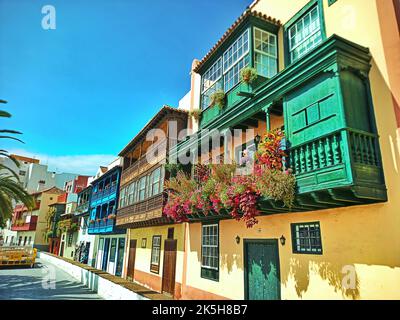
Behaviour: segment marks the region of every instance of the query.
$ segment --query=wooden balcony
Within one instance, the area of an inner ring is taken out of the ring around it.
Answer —
[[[20,220],[14,221],[12,225],[11,226],[11,230],[14,231],[35,231],[37,226],[38,216],[27,216],[25,217],[24,217]]]
[[[103,220],[105,219],[101,219],[98,221],[90,222],[89,225],[88,230],[88,234],[101,234],[112,233],[114,230],[115,223],[115,219],[109,219]]]
[[[146,200],[118,209],[117,219],[116,226],[123,228],[136,228],[146,226],[170,223],[171,221],[165,217],[164,217],[162,212],[164,200],[164,194],[160,194]]]
[[[378,135],[375,120],[368,75],[371,67],[371,56],[368,49],[334,35],[313,50],[272,78],[253,90],[252,95],[242,97],[226,108],[215,118],[207,120],[205,127],[210,130],[232,128],[243,124],[254,115],[266,110],[279,102],[283,110],[287,149],[289,154],[288,163],[296,178],[297,185],[295,206],[290,210],[294,212],[311,211],[330,208],[374,203],[387,201],[387,196]],[[290,211],[283,204],[269,199],[262,199],[259,204],[260,209],[264,214],[280,213]],[[173,149],[171,153],[183,154],[188,150],[196,149],[192,140],[187,140]],[[204,219],[205,216],[190,217],[195,220]],[[205,139],[201,131],[197,135],[200,139]],[[211,214],[209,218],[216,218]]]
[[[159,149],[163,151],[153,157],[149,160],[146,155],[144,155],[130,166],[122,171],[121,180],[121,187],[127,184],[131,181],[135,179],[155,166],[163,162],[166,158],[168,143],[168,139],[166,139],[159,144]]]

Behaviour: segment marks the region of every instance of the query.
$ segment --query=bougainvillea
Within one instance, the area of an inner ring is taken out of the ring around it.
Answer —
[[[293,204],[295,191],[295,179],[290,169],[286,170],[284,166],[286,154],[282,148],[282,142],[285,136],[281,130],[275,130],[266,134],[263,138],[255,157],[253,174],[239,175],[235,164],[203,165],[196,165],[194,169],[194,179],[182,172],[178,172],[177,176],[168,181],[166,187],[168,194],[168,200],[164,208],[164,214],[179,222],[188,221],[188,215],[201,213],[207,215],[211,213],[229,213],[234,219],[245,222],[247,227],[252,227],[258,223],[257,217],[261,214],[258,205],[261,196],[278,201],[282,201],[284,205],[290,208]]]

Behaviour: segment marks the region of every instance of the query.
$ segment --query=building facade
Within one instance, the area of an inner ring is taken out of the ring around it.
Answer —
[[[121,167],[117,165],[108,170],[98,178],[92,182],[92,189],[90,199],[90,216],[88,230],[88,235],[98,236],[98,242],[95,249],[96,260],[95,267],[121,277],[123,267],[126,231],[116,228],[116,219],[119,196],[119,187],[121,175]]]
[[[32,194],[33,195],[36,205],[32,210],[28,210],[24,205],[16,205],[10,226],[10,230],[17,233],[10,236],[6,236],[6,245],[27,246],[33,246],[33,247],[44,251],[48,251],[49,245],[47,235],[48,222],[47,218],[50,206],[53,204],[58,202],[58,196],[64,193],[62,190],[55,187]]]
[[[117,219],[117,226],[128,230],[127,235],[126,267],[124,274],[128,279],[143,284],[151,289],[169,294],[177,298],[181,297],[182,270],[183,262],[184,226],[180,224],[173,224],[173,220],[166,218],[163,214],[163,206],[165,202],[164,182],[169,176],[169,172],[165,172],[165,165],[169,148],[177,143],[177,133],[186,128],[188,120],[188,112],[181,109],[176,109],[165,105],[120,153],[123,160],[123,165],[120,190],[120,198]],[[150,133],[154,130],[159,130],[157,139]]]
[[[289,1],[260,0],[255,2],[239,18],[193,70],[201,77],[200,100],[202,114],[196,138],[183,141],[170,153],[183,154],[193,151],[205,131],[215,129],[224,133],[222,155],[238,162],[245,149],[254,151],[258,148],[254,137],[244,137],[239,144],[229,139],[234,129],[250,129],[261,137],[268,131],[278,128],[284,129],[286,140],[287,164],[296,178],[295,204],[289,209],[270,199],[262,199],[258,205],[261,212],[256,225],[250,228],[226,215],[199,214],[188,216],[183,267],[187,276],[182,287],[182,298],[190,299],[398,299],[400,278],[399,198],[395,194],[400,188],[398,168],[400,163],[399,132],[399,68],[400,40],[394,5],[395,1],[354,0],[350,1],[313,0]],[[249,85],[240,80],[240,71],[246,67],[256,68],[257,80]],[[220,89],[225,94],[225,105],[221,108],[211,107],[211,95]],[[206,162],[209,156],[207,152],[198,157]]]
[[[75,260],[82,263],[87,264],[93,267],[95,266],[95,257],[94,255],[95,251],[94,249],[97,245],[98,236],[89,234],[88,230],[90,215],[90,198],[92,191],[91,184],[78,193],[78,197],[77,206],[75,211],[75,215],[79,220],[79,229],[77,241],[77,247],[75,256]]]

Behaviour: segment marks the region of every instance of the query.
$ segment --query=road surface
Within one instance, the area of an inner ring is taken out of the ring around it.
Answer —
[[[0,300],[102,300],[100,296],[94,293],[72,277],[67,273],[47,262],[36,259],[36,263],[35,268],[24,267],[0,268]]]

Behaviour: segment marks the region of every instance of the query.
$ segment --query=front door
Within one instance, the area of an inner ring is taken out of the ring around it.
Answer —
[[[109,250],[110,242],[110,238],[106,238],[104,242],[104,247],[102,263],[102,269],[103,271],[107,271],[108,260]]]
[[[137,240],[130,240],[129,251],[128,263],[127,272],[127,279],[131,281],[134,281],[134,274],[135,262],[136,252]]]
[[[245,298],[248,300],[280,300],[280,271],[278,245],[278,240],[244,240],[244,254],[245,276]]]
[[[176,262],[177,244],[177,240],[170,239],[166,239],[164,243],[164,257],[163,268],[162,287],[162,291],[169,294],[173,296],[175,291],[175,282]]]

